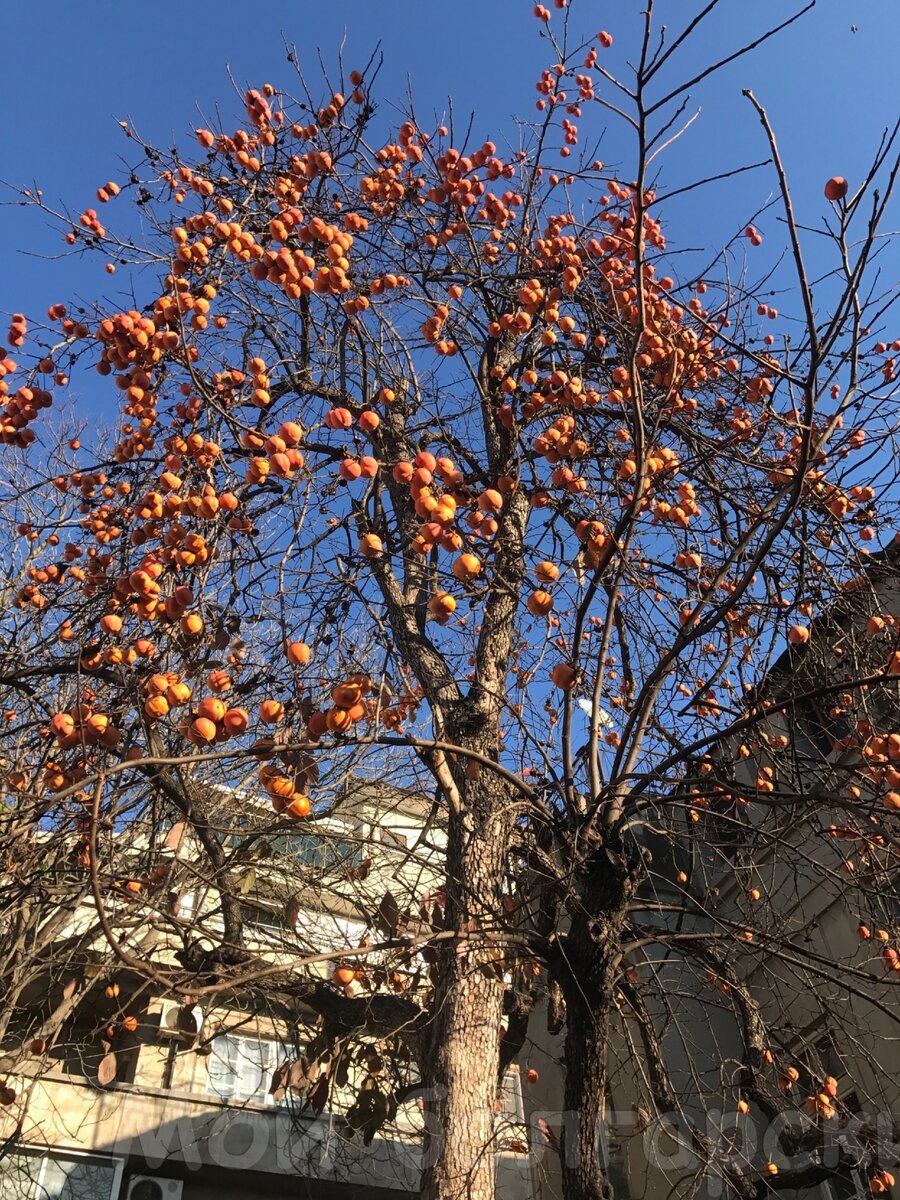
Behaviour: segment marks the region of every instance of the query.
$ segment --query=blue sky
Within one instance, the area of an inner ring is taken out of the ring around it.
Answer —
[[[391,103],[411,86],[421,122],[444,112],[450,95],[459,122],[474,110],[474,136],[516,141],[511,114],[534,112],[536,78],[551,54],[531,13],[531,0],[459,0],[451,5],[425,0],[338,0],[250,6],[231,0],[204,7],[162,0],[150,9],[95,0],[88,7],[46,0],[40,5],[11,5],[4,17],[4,151],[0,175],[11,185],[40,185],[49,203],[64,202],[76,212],[93,203],[96,186],[121,176],[130,149],[117,124],[128,117],[148,141],[187,143],[190,129],[209,122],[218,108],[228,129],[240,125],[241,109],[226,70],[241,87],[269,82],[290,91],[295,81],[284,46],[293,41],[311,82],[319,79],[318,53],[330,67],[346,32],[345,68],[362,65],[380,39],[385,57],[377,91],[382,119],[391,120]],[[828,213],[821,186],[832,173],[858,180],[882,131],[900,110],[896,65],[896,0],[819,0],[814,10],[781,36],[696,89],[693,102],[703,113],[663,162],[666,187],[766,157],[762,130],[740,89],[750,86],[770,112],[793,183],[800,220],[815,225]],[[121,293],[128,280],[107,278],[97,259],[52,263],[20,252],[26,246],[37,255],[60,254],[62,238],[38,213],[12,205],[0,209],[0,315],[17,310],[41,314],[54,301]],[[678,201],[664,216],[672,241],[680,246],[710,245],[728,236],[772,193],[773,177],[764,170]],[[795,10],[783,0],[723,0],[719,11],[702,26],[660,86],[679,81]],[[588,32],[607,28],[616,38],[603,63],[620,72],[636,47],[643,4],[633,0],[610,4],[573,0],[573,20]],[[596,111],[582,120],[582,133],[606,131],[602,153],[606,163],[627,162],[629,143],[623,129]],[[698,0],[656,0],[657,25],[669,25],[669,40],[700,7]]]

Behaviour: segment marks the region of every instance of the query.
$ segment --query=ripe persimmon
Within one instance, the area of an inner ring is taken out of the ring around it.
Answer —
[[[186,614],[180,619],[179,626],[183,634],[190,636],[196,636],[203,632],[204,628],[204,623],[200,614],[195,612]]]
[[[503,504],[503,498],[501,493],[495,489],[487,489],[478,496],[478,507],[484,512],[497,514],[501,511]]]
[[[216,738],[217,728],[214,721],[205,717],[197,717],[191,722],[190,729],[194,737],[199,741],[213,742]]]
[[[478,576],[482,570],[482,564],[480,559],[476,555],[469,553],[463,553],[453,562],[452,571],[454,577],[463,582],[470,580]]]
[[[335,686],[332,691],[332,701],[339,708],[349,709],[358,704],[364,694],[364,687],[359,681],[349,681]]]
[[[545,616],[552,611],[554,605],[553,598],[548,592],[538,589],[533,592],[528,598],[526,606],[529,612],[535,617]]]
[[[550,675],[551,681],[562,690],[567,691],[573,687],[576,679],[576,672],[570,663],[557,663],[551,670]]]
[[[456,608],[456,601],[454,597],[445,591],[439,591],[429,600],[428,607],[430,612],[434,618],[440,622],[445,621],[452,615]]]
[[[294,795],[294,797],[284,810],[284,815],[293,819],[302,819],[308,816],[311,810],[311,803],[308,797],[304,794]]]
[[[286,654],[289,662],[295,665],[305,665],[310,661],[311,651],[309,645],[301,641],[287,643],[286,648]]]
[[[335,707],[327,711],[326,718],[326,727],[329,732],[343,733],[348,731],[353,723],[349,710],[344,708]]]
[[[249,725],[249,715],[246,710],[239,708],[232,708],[225,711],[222,720],[222,725],[226,732],[231,736],[235,736],[245,732]]]
[[[226,706],[224,702],[216,697],[206,697],[198,705],[196,711],[198,717],[207,719],[213,722],[217,722],[222,720],[226,711]]]

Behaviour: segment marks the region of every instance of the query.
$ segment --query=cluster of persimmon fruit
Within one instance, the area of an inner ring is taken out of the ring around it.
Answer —
[[[218,694],[202,698],[192,709],[187,717],[178,724],[178,731],[186,740],[197,746],[220,744],[246,732],[251,721],[247,709],[229,706]],[[171,710],[186,705],[192,696],[191,688],[176,672],[154,674],[145,683],[146,699],[144,703],[144,712],[150,720],[155,721],[167,716]],[[227,672],[219,670],[209,674],[208,683],[214,692],[227,693],[232,687],[231,679]]]
[[[60,750],[68,750],[76,747],[93,746],[100,746],[106,749],[114,749],[121,739],[121,732],[114,724],[109,714],[98,711],[91,703],[79,703],[66,710],[57,713],[51,718],[50,726]]]
[[[51,406],[52,398],[50,392],[37,386],[23,385],[10,395],[11,386],[9,380],[19,367],[16,361],[7,356],[0,360],[0,400],[4,401],[0,413],[0,443],[24,448],[32,444],[36,435],[29,426],[37,417],[40,411]],[[8,333],[8,344],[15,349],[23,346],[27,332],[27,323],[23,314],[13,314]]]

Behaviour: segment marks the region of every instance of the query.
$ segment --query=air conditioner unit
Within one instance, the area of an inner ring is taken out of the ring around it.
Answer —
[[[183,1193],[183,1181],[167,1178],[135,1175],[130,1177],[127,1187],[126,1200],[181,1200]]]
[[[202,1024],[203,1014],[199,1006],[186,1006],[170,1000],[162,1000],[160,1007],[160,1013],[159,1036],[165,1038],[189,1039],[193,1037],[199,1030]]]

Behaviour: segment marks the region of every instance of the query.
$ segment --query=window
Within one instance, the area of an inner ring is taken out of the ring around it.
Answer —
[[[273,1072],[288,1056],[283,1046],[275,1040],[235,1034],[225,1034],[212,1039],[212,1053],[207,1060],[207,1093],[222,1099],[267,1104],[275,1103],[269,1094]]]
[[[519,1153],[526,1152],[528,1147],[526,1131],[524,1127],[524,1110],[520,1076],[517,1068],[511,1068],[504,1076],[496,1106],[495,1130],[499,1136],[497,1144],[497,1149]]]
[[[602,1137],[602,1150],[606,1172],[613,1187],[613,1194],[618,1197],[631,1197],[627,1155],[623,1139],[612,1130],[608,1122],[604,1122]]]
[[[269,843],[274,854],[291,856],[304,865],[319,871],[333,873],[345,873],[351,869],[358,869],[364,859],[363,847],[359,844],[332,836],[302,833],[273,837]]]
[[[850,735],[854,730],[844,714],[833,712],[837,703],[837,696],[828,695],[806,698],[790,710],[794,751],[802,764],[814,779],[815,768],[825,766],[834,749],[834,743]]]
[[[500,1095],[500,1112],[510,1121],[514,1123],[522,1123],[524,1119],[524,1111],[520,1073],[514,1068],[507,1071],[503,1078]]]
[[[122,1171],[122,1164],[112,1159],[72,1153],[48,1154],[31,1153],[26,1151],[10,1154],[0,1160],[0,1200],[110,1200],[118,1194]]]
[[[364,846],[361,838],[351,841],[354,831],[348,824],[337,822],[322,829],[322,833],[309,833],[298,830],[265,838],[266,859],[277,863],[279,859],[291,859],[314,870],[331,874],[344,874],[353,869],[358,869],[364,858]],[[251,821],[246,817],[238,816],[230,821],[231,828],[236,831],[228,834],[224,840],[225,846],[232,850],[237,849],[252,831]],[[351,836],[340,837],[342,832]]]
[[[243,920],[249,926],[268,933],[282,933],[284,925],[281,914],[257,905],[242,903],[241,910]]]
[[[183,894],[179,900],[177,913],[178,917],[184,920],[188,920],[197,915],[199,895],[197,891],[190,891]]]
[[[401,849],[407,849],[409,844],[409,839],[407,835],[388,827],[377,827],[372,830],[370,837],[372,841],[380,843],[388,847],[393,847]]]

